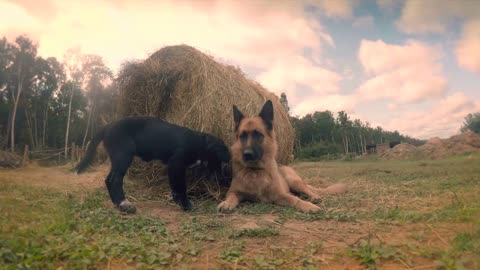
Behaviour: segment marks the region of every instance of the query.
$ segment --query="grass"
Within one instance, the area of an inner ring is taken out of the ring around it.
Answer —
[[[279,231],[278,229],[266,228],[258,228],[254,229],[243,229],[239,231],[235,231],[235,232],[231,234],[231,238],[254,237],[252,238],[264,238],[279,235]]]
[[[2,186],[0,193],[2,197],[11,192],[16,193],[11,205],[1,204],[0,210],[7,217],[1,219],[1,226],[0,257],[4,259],[0,263],[7,269],[27,268],[40,269],[53,269],[61,265],[65,268],[81,269],[94,267],[103,264],[108,264],[111,259],[116,259],[125,261],[130,265],[156,264],[163,265],[169,264],[175,254],[164,224],[158,220],[146,217],[127,217],[103,208],[104,194],[98,192],[91,194],[85,201],[81,202],[70,194],[51,193],[46,191],[36,193],[22,187]],[[43,197],[37,201],[31,199],[38,196]]]
[[[347,254],[353,257],[358,260],[361,264],[366,266],[370,269],[374,270],[378,268],[378,263],[382,260],[402,260],[403,255],[396,250],[396,249],[379,244],[379,245],[372,244],[370,240],[360,239],[360,241],[353,247],[347,250]]]
[[[446,250],[436,250],[434,251],[437,256],[436,263],[439,269],[453,270],[456,269],[469,269],[469,267],[474,266],[476,270],[480,266],[478,263],[478,259],[480,255],[480,227],[478,227],[472,232],[461,232],[457,233],[451,244],[451,248]]]
[[[314,214],[301,213],[293,209],[264,203],[243,203],[231,214],[218,214],[215,209],[217,202],[210,199],[193,200],[196,207],[192,213],[184,213],[164,197],[147,192],[140,194],[138,185],[126,184],[127,193],[136,196],[141,211],[135,215],[123,215],[111,207],[104,188],[78,191],[63,182],[60,190],[51,185],[55,181],[82,181],[73,177],[63,168],[45,168],[51,171],[56,170],[51,179],[22,172],[29,181],[19,179],[17,172],[12,170],[0,170],[0,265],[0,269],[83,269],[111,268],[120,269],[187,269],[196,268],[227,269],[316,269],[324,267],[343,268],[347,265],[383,269],[386,265],[399,268],[418,266],[433,269],[479,269],[480,263],[480,154],[476,153],[441,160],[401,161],[362,160],[315,162],[299,162],[293,166],[310,184],[322,186],[326,183],[343,182],[349,184],[350,192],[342,196],[325,195],[319,205],[322,210]],[[41,185],[29,183],[42,180],[52,183]],[[255,223],[257,227],[243,228],[245,223]],[[163,214],[155,214],[161,209]]]

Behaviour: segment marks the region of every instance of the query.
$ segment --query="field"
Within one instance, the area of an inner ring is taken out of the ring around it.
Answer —
[[[446,159],[431,161],[366,160],[317,162],[298,162],[293,165],[309,183],[320,186],[337,182],[349,183],[350,191],[342,196],[325,196],[320,204],[322,211],[316,214],[303,214],[287,208],[263,204],[244,204],[233,213],[223,214],[215,212],[216,201],[210,200],[193,200],[196,207],[193,213],[183,213],[169,199],[168,194],[158,194],[127,178],[126,190],[140,211],[135,215],[122,215],[111,206],[103,181],[108,168],[100,167],[79,176],[69,173],[69,166],[50,168],[32,166],[15,170],[0,170],[0,269],[259,269],[480,269],[480,153],[466,153]]]

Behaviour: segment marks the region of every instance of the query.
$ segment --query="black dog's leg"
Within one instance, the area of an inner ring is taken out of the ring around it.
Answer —
[[[174,155],[169,161],[168,166],[168,170],[169,182],[172,193],[173,198],[176,203],[182,206],[183,210],[186,211],[191,210],[192,205],[187,196],[186,178],[185,177],[186,171],[186,167],[187,167],[184,163],[184,158],[178,155]]]
[[[105,183],[107,187],[107,189],[109,193],[109,195],[111,195],[111,180],[110,180],[113,173],[111,169],[105,180]],[[110,196],[111,197],[112,201],[113,201],[112,197]]]
[[[106,180],[107,182],[107,186],[111,199],[115,206],[119,208],[122,211],[128,213],[135,213],[136,211],[135,206],[125,199],[125,196],[123,188],[123,179],[134,156],[123,155],[121,156],[116,156],[116,158],[112,160],[112,169],[110,177]]]

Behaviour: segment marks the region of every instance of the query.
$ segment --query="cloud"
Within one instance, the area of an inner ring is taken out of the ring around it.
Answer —
[[[353,9],[356,1],[348,0],[308,0],[305,2],[320,9],[325,16],[332,18],[338,17],[339,18],[351,18],[353,14]]]
[[[393,103],[389,103],[387,106],[389,110],[396,110],[398,107],[398,105]]]
[[[316,111],[320,111],[329,110],[335,112],[341,111],[345,111],[350,114],[355,113],[354,108],[357,103],[356,96],[350,95],[331,94],[333,95],[328,95],[313,97],[305,100],[293,108],[292,113],[293,115],[302,116]]]
[[[278,93],[281,92],[286,92],[287,95],[294,104],[298,103],[296,96],[297,95],[296,91],[299,85],[304,85],[311,90],[312,95],[322,95],[336,93],[339,91],[339,82],[341,79],[340,75],[336,73],[314,65],[309,61],[301,57],[292,57],[273,62],[267,71],[262,73],[258,76],[258,80],[269,89],[270,89]]]
[[[469,20],[475,18],[480,18],[480,4],[478,1],[462,0],[453,1],[449,0],[407,0],[403,7],[401,17],[396,23],[397,27],[403,32],[412,34],[417,33],[441,33],[445,32],[449,23],[455,19],[462,19]]]
[[[7,4],[9,2],[18,6],[25,10],[28,14],[40,20],[47,20],[55,16],[57,11],[56,7],[55,6],[51,1],[47,0],[42,0],[41,3],[36,3],[32,1],[28,0],[6,0]]]
[[[37,33],[40,30],[38,26],[39,23],[37,19],[33,17],[23,8],[12,3],[0,1],[0,32],[2,36],[6,36],[10,40],[14,40],[18,36],[24,33],[29,28],[29,33],[33,38],[38,37]]]
[[[440,51],[425,44],[420,42],[411,40],[402,45],[387,44],[380,40],[374,41],[362,40],[360,46],[358,57],[367,75],[371,76],[368,80],[361,84],[357,91],[357,95],[364,100],[374,100],[384,98],[389,98],[401,103],[417,103],[429,99],[443,96],[447,90],[447,81],[442,75],[442,67],[438,60],[441,56]]]
[[[43,56],[54,56],[61,59],[68,48],[79,47],[85,53],[101,55],[110,67],[116,71],[125,60],[144,58],[164,46],[185,43],[211,54],[221,61],[237,65],[248,71],[253,71],[250,75],[277,93],[286,91],[294,106],[299,101],[298,96],[302,94],[298,84],[306,85],[312,93],[317,95],[338,92],[341,75],[322,65],[324,47],[334,47],[334,40],[313,15],[305,10],[306,2],[319,8],[326,16],[347,17],[353,13],[351,1],[267,1],[150,1],[146,0],[132,1],[72,1],[50,0],[49,5],[56,11],[51,14],[41,12],[43,3],[36,1],[23,1],[17,5],[0,2],[0,31],[16,29],[15,33],[23,31],[34,36],[40,45],[39,54]],[[25,22],[18,23],[16,16],[25,17]]]
[[[401,5],[401,0],[376,0],[376,2],[380,9],[386,12],[392,12],[400,3]]]
[[[456,46],[455,53],[459,66],[467,70],[474,72],[480,72],[480,34],[480,2],[476,1],[464,0],[453,1],[447,0],[424,0],[420,1],[414,0],[407,0],[404,5],[400,19],[396,23],[398,28],[402,31],[410,34],[441,33],[445,33],[449,26],[453,25],[453,22],[459,22],[462,27],[462,35]]]
[[[468,22],[464,25],[461,38],[458,42],[455,50],[455,54],[457,59],[458,64],[463,68],[470,71],[475,72],[480,74],[480,18],[479,20],[473,21]]]
[[[382,123],[387,130],[397,130],[401,133],[423,139],[427,139],[436,136],[445,138],[457,133],[462,125],[464,117],[469,113],[470,113],[480,110],[480,101],[475,101],[460,92],[455,92],[425,109],[420,111],[408,111],[401,114],[388,123]]]
[[[353,27],[358,28],[369,28],[373,26],[374,24],[374,18],[371,16],[362,16],[364,17],[359,17],[354,20],[352,24]]]

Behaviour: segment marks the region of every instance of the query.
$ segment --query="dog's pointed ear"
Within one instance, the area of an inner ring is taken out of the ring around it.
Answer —
[[[273,104],[271,101],[272,100],[267,100],[262,109],[258,116],[260,116],[267,127],[268,130],[272,130],[273,128],[273,119],[274,115]]]
[[[233,106],[233,114],[235,126],[235,130],[236,132],[239,126],[241,121],[244,117],[243,113],[234,105]]]

